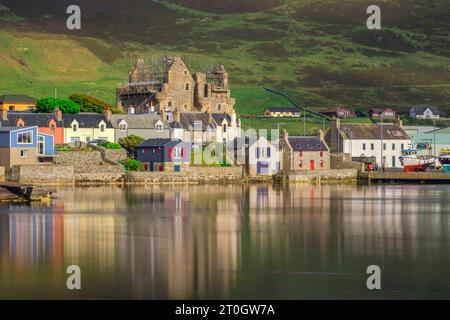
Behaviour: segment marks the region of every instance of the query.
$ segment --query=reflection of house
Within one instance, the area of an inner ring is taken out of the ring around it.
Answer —
[[[17,111],[23,111],[32,110],[36,108],[37,106],[37,100],[28,96],[24,95],[6,94],[8,95],[4,95],[0,96],[0,110]]]
[[[348,153],[355,157],[376,157],[377,162],[380,166],[384,165],[386,167],[400,168],[401,164],[399,158],[401,155],[401,151],[410,145],[410,138],[403,128],[401,124],[341,124],[339,119],[333,119],[331,122],[331,127],[326,136],[326,140],[332,152]]]
[[[330,169],[330,151],[327,145],[323,139],[323,133],[321,133],[316,137],[290,137],[285,130],[282,134],[280,141],[280,145],[282,152],[282,170],[292,171],[293,170],[319,170]]]
[[[55,144],[64,144],[64,131],[62,127],[62,114],[60,110],[56,110],[55,114],[51,113],[43,113],[21,112],[9,112],[5,110],[0,111],[1,115],[1,126],[6,127],[10,126],[11,127],[15,126],[19,127],[24,126],[37,126],[39,132],[49,134],[54,136],[55,140]],[[58,113],[60,113],[60,117],[58,117]]]
[[[121,138],[131,135],[135,135],[141,137],[145,139],[160,138],[169,138],[170,134],[168,125],[160,119],[159,115],[145,114],[130,114],[126,115],[116,114],[112,116],[112,124],[114,128],[115,132],[115,140],[116,142]]]
[[[369,113],[371,117],[381,118],[381,117],[385,119],[394,119],[396,116],[396,112],[393,110],[389,108],[385,109],[379,108],[374,108],[376,109],[371,109]]]
[[[325,111],[321,112],[322,114],[330,117],[343,118],[354,117],[354,113],[350,110],[345,108],[335,108],[337,109],[332,109]]]
[[[112,115],[110,110],[105,110],[103,115],[92,113],[68,114],[64,114],[62,117],[64,128],[64,142],[67,143],[75,142],[79,141],[88,142],[95,139],[99,139],[107,141],[114,141],[115,131],[111,123]]]
[[[410,110],[410,116],[411,118],[424,119],[439,119],[440,117],[440,112],[437,106],[413,106]]]
[[[172,139],[149,139],[138,145],[136,149],[136,159],[143,163],[145,171],[170,171],[179,172],[188,169],[190,161],[190,145],[180,140]]]
[[[46,161],[52,159],[54,154],[54,137],[51,135],[39,133],[37,127],[2,127],[0,130],[0,166],[9,167],[16,165],[21,165],[34,164],[38,162]]]
[[[250,176],[265,175],[273,175],[278,173],[280,168],[280,154],[278,140],[274,141],[268,141],[265,137],[261,136],[257,138],[253,136],[248,137],[235,140],[235,147],[238,153],[245,151],[245,164],[247,172]]]
[[[296,107],[267,107],[264,112],[265,117],[300,117],[300,110]]]
[[[174,114],[173,121],[170,125],[171,129],[171,137],[185,141],[194,143],[205,144],[212,142],[226,142],[231,141],[240,136],[240,124],[234,112],[230,115],[222,113],[204,113],[200,112],[188,113],[179,113],[175,110]]]

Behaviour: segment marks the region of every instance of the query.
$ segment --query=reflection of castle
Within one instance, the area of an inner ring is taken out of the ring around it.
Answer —
[[[148,68],[143,59],[139,59],[129,73],[128,82],[120,86],[116,91],[118,108],[131,113],[166,112],[170,113],[176,109],[180,112],[190,112],[194,111],[216,113],[234,113],[235,99],[231,98],[228,74],[223,66],[219,65],[212,70],[205,72],[198,72],[193,77],[183,60],[179,57],[165,57]]]

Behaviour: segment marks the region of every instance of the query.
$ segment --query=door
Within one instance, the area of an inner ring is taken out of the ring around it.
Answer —
[[[267,162],[263,162],[259,161],[257,164],[257,174],[268,174],[269,172],[269,166]]]
[[[396,166],[396,156],[392,156],[392,167],[395,168]]]
[[[175,164],[174,167],[174,172],[180,172],[181,170],[181,168],[179,164]]]
[[[38,136],[38,155],[44,155],[45,153],[45,144],[44,137],[42,136]]]
[[[314,160],[310,160],[310,169],[313,170],[315,169],[315,164]]]
[[[152,161],[150,164],[150,171],[153,172],[155,171],[154,163]]]

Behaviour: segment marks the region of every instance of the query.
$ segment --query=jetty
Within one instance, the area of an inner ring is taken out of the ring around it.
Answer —
[[[369,183],[419,183],[423,184],[430,183],[450,183],[450,173],[442,172],[368,172],[366,178]]]

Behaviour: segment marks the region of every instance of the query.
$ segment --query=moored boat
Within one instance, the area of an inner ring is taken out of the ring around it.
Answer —
[[[440,155],[438,158],[443,167],[443,171],[446,172],[450,173],[450,149],[442,149]]]
[[[417,154],[417,150],[413,149],[402,150],[402,156],[399,158],[402,164],[405,172],[411,172],[424,171],[431,165],[435,164],[435,158],[430,156],[421,156]]]

